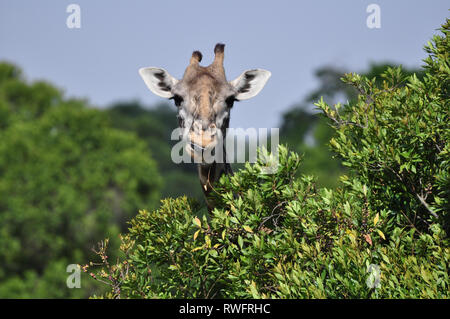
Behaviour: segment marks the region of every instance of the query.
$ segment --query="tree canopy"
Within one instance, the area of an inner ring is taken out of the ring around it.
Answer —
[[[313,174],[317,176],[319,185],[329,187],[337,187],[339,176],[347,172],[342,163],[328,147],[328,143],[335,133],[328,122],[314,105],[317,100],[321,98],[328,103],[332,104],[339,103],[354,103],[358,96],[358,89],[342,81],[343,76],[349,71],[333,66],[323,66],[316,70],[315,75],[319,82],[318,88],[309,93],[304,100],[293,106],[287,111],[283,113],[280,128],[280,136],[281,142],[287,144],[292,149],[304,155],[303,165],[300,170],[301,173]],[[382,75],[387,69],[395,67],[394,63],[385,62],[381,63],[371,63],[366,71],[361,72],[361,76],[373,79],[377,85],[381,85]],[[405,77],[415,74],[420,80],[425,72],[420,69],[408,69],[402,68],[402,73]]]
[[[77,264],[91,256],[91,248],[107,234],[114,239],[112,243],[118,244],[118,232],[126,230],[126,222],[141,207],[154,208],[159,200],[161,181],[156,164],[147,145],[133,134],[113,128],[104,112],[87,107],[84,101],[65,98],[58,89],[45,82],[27,83],[16,66],[1,62],[0,67],[0,258],[0,297],[52,297],[85,296],[89,291],[65,288],[66,268],[68,264]]]

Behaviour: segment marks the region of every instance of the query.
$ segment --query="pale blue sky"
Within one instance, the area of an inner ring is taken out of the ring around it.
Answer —
[[[264,68],[272,71],[272,77],[261,93],[253,99],[235,104],[231,119],[231,127],[278,127],[282,112],[303,98],[317,83],[314,78],[314,70],[323,65],[335,65],[354,71],[365,69],[370,61],[391,61],[408,66],[419,66],[425,55],[422,48],[449,14],[450,6],[448,0],[418,1],[405,0],[353,1],[316,0],[312,1],[244,1],[226,0],[179,1],[47,0],[32,1],[18,0],[0,0],[0,60],[8,60],[21,66],[29,80],[45,79],[64,89],[67,95],[86,98],[95,106],[103,107],[115,101],[137,99],[149,106],[162,100],[147,90],[137,71],[141,66],[157,66],[165,68],[176,77],[181,77],[193,50],[202,50],[204,64],[209,64],[213,56],[213,47],[218,41],[226,44],[225,66],[228,79],[232,80],[247,68]],[[81,6],[81,29],[67,29],[66,24],[66,8],[71,2]],[[376,2],[381,8],[381,29],[369,29],[366,25],[366,6]]]

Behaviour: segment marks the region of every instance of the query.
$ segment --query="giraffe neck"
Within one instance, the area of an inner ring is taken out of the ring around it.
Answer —
[[[208,195],[213,191],[213,186],[215,182],[219,180],[222,175],[232,175],[233,173],[231,166],[226,160],[225,149],[223,153],[224,159],[222,163],[215,162],[208,164],[197,164],[199,178],[208,208],[210,212],[214,207],[212,200],[208,199]]]

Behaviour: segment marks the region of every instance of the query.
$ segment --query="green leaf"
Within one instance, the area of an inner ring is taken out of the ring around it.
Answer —
[[[238,239],[238,243],[241,249],[243,248],[243,239],[239,234]]]

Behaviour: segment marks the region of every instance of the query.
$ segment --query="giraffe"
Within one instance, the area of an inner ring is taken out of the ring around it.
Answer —
[[[231,110],[235,101],[239,101],[249,99],[257,95],[262,89],[271,75],[269,71],[261,69],[253,69],[247,70],[234,80],[227,82],[223,65],[225,44],[217,43],[214,49],[215,59],[208,67],[201,66],[202,54],[198,51],[193,52],[188,65],[181,80],[174,78],[164,68],[150,67],[140,68],[139,73],[147,86],[153,93],[161,97],[173,100],[178,111],[177,115],[180,129],[186,142],[185,149],[192,159],[196,160],[199,178],[209,211],[213,210],[214,204],[208,197],[213,188],[213,184],[224,174],[233,174],[230,164],[227,160],[224,144],[224,138],[229,125]],[[221,150],[221,160],[205,161],[204,154],[209,150],[213,156],[216,149]]]

